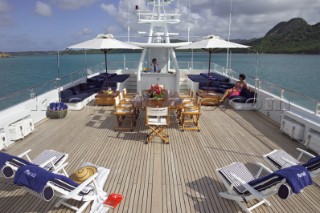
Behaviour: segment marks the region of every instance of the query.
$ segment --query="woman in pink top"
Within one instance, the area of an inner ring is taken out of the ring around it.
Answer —
[[[239,81],[237,81],[234,87],[230,89],[226,90],[223,96],[220,101],[221,103],[228,97],[232,96],[236,96],[240,95],[241,90],[244,88],[248,89],[247,88],[247,84],[244,81],[246,77],[244,74],[240,74],[239,77]]]

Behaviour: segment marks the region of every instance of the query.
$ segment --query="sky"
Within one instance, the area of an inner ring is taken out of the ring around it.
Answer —
[[[118,40],[127,41],[128,25],[130,27],[131,42],[138,38],[138,31],[148,31],[149,26],[137,23],[137,17],[135,9],[135,5],[147,10],[144,0],[43,0],[39,1],[31,0],[0,0],[0,52],[37,51],[62,50],[71,45],[93,38],[102,33],[113,34]],[[309,24],[313,25],[320,22],[320,0],[232,0],[232,11],[231,8],[231,0],[174,0],[174,3],[166,7],[166,12],[178,11],[181,15],[181,23],[169,26],[169,31],[180,35],[172,38],[186,39],[188,25],[190,29],[190,40],[199,40],[205,36],[213,34],[228,40],[230,14],[231,10],[230,39],[247,39],[263,37],[271,28],[280,22],[289,20],[296,17],[300,17],[306,20]]]

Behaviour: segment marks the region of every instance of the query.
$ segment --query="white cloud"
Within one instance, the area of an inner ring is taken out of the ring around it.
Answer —
[[[266,0],[262,1],[250,0],[233,0],[232,11],[231,38],[244,38],[248,39],[256,37],[262,37],[274,26],[280,22],[289,20],[296,17],[304,18],[310,25],[319,22],[319,17],[318,12],[320,9],[320,0],[306,0],[302,1],[298,0]],[[191,28],[191,35],[202,35],[215,34],[227,39],[228,31],[230,8],[230,1],[222,1],[202,0],[200,1],[191,1],[191,18],[190,22]],[[188,22],[188,11],[189,0],[180,0],[181,24],[181,26],[187,27]],[[174,26],[174,30],[179,30],[179,26]]]
[[[9,4],[8,4],[7,0],[0,0],[0,13],[5,13],[9,12],[10,8]]]
[[[11,26],[13,25],[13,21],[12,18],[9,13],[10,13],[11,9],[11,8],[8,2],[6,1],[8,0],[0,0],[0,26],[6,27]]]
[[[60,8],[65,9],[71,9],[75,10],[83,7],[88,6],[92,4],[98,0],[54,0],[54,1]]]
[[[34,12],[36,12],[34,13],[40,16],[50,16],[52,15],[52,11],[50,5],[47,4],[42,2],[38,1],[36,4]]]
[[[101,8],[109,14],[113,16],[117,14],[117,8],[112,4],[107,4],[103,3],[99,6],[101,6]]]
[[[91,35],[95,32],[91,29],[87,28],[84,28],[79,32],[76,34],[80,36],[83,35]]]

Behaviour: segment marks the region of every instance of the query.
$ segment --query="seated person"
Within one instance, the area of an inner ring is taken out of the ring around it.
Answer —
[[[155,72],[160,73],[161,69],[160,70],[158,63],[157,65],[157,60],[158,59],[154,58],[153,57],[152,62],[150,66],[150,72]]]
[[[239,77],[239,81],[237,81],[234,87],[227,90],[225,92],[223,96],[220,101],[220,103],[224,102],[225,99],[230,96],[236,96],[240,95],[241,90],[244,88],[248,89],[247,85],[244,81],[246,77],[244,74],[240,74]]]

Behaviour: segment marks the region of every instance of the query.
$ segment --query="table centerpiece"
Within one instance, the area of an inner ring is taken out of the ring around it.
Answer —
[[[165,96],[165,91],[161,86],[160,88],[159,84],[154,84],[156,85],[151,85],[151,88],[148,90],[149,98],[156,100],[160,100],[164,98]]]
[[[109,88],[107,90],[103,90],[103,93],[111,95],[109,94],[113,94],[113,89],[112,91],[111,87],[107,87]]]

